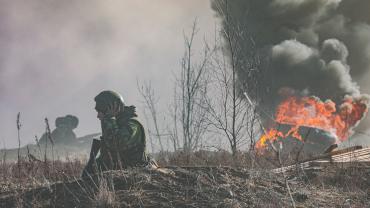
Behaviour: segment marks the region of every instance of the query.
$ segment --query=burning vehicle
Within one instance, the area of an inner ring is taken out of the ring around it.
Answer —
[[[354,129],[365,116],[368,111],[368,101],[364,99],[354,99],[348,96],[344,99],[343,103],[338,106],[331,100],[322,101],[316,97],[296,97],[292,96],[284,100],[276,109],[275,120],[260,138],[256,145],[257,150],[262,151],[270,145],[274,145],[274,143],[279,142],[283,144],[283,146],[292,151],[303,151],[303,155],[312,154],[319,154],[323,152],[332,145],[345,141],[352,135]]]
[[[308,154],[320,154],[333,144],[338,144],[349,139],[355,130],[368,131],[370,118],[365,118],[368,110],[369,96],[369,88],[368,81],[370,65],[370,23],[369,12],[365,12],[364,8],[369,6],[369,1],[364,0],[344,1],[339,0],[315,1],[282,1],[278,0],[248,1],[234,1],[230,2],[219,0],[212,5],[218,16],[222,20],[223,28],[236,31],[231,41],[234,51],[229,55],[231,60],[235,60],[238,80],[252,101],[263,111],[269,112],[268,116],[261,116],[263,132],[255,147],[260,152],[282,146],[287,154],[293,151],[302,151]]]

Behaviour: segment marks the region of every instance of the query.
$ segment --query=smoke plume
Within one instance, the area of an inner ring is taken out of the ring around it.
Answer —
[[[80,136],[100,131],[100,124],[96,117],[93,98],[101,91],[109,89],[121,92],[128,104],[138,105],[141,110],[140,95],[136,89],[136,80],[151,80],[161,99],[160,106],[164,106],[172,93],[169,83],[173,75],[172,71],[178,69],[179,59],[183,53],[183,31],[190,27],[195,17],[199,17],[199,27],[203,30],[213,30],[212,15],[207,1],[200,2],[196,0],[184,1],[162,0],[154,1],[106,0],[31,0],[0,0],[0,138],[1,146],[14,147],[18,145],[14,118],[18,112],[22,113],[21,144],[34,143],[34,135],[41,136],[45,130],[44,121],[45,116],[53,120],[61,115],[72,114],[80,117],[80,124],[75,133]]]
[[[251,59],[250,54],[255,53],[262,54],[259,72],[264,74],[264,76],[253,75],[250,69],[239,67],[238,77],[240,82],[244,83],[254,79],[259,79],[257,88],[264,89],[265,96],[259,99],[252,93],[252,97],[269,109],[273,109],[281,100],[285,92],[308,96],[317,96],[323,100],[330,99],[339,104],[346,96],[350,96],[357,100],[369,99],[367,95],[361,93],[360,87],[370,88],[360,82],[364,75],[368,73],[370,68],[370,14],[368,10],[370,6],[370,1],[366,0],[244,0],[212,0],[212,7],[222,22],[224,28],[232,26],[239,36],[234,44],[241,48],[241,52],[236,54],[237,60],[241,62]]]

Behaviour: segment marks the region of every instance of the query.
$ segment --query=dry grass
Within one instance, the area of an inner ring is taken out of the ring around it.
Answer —
[[[90,199],[91,203],[91,207],[96,208],[116,208],[120,207],[119,199],[118,198],[116,194],[113,181],[113,177],[111,175],[107,174],[102,176],[98,178],[97,186],[97,190],[96,192],[92,192]]]
[[[77,159],[73,159],[64,161],[56,160],[58,161],[49,161],[51,160],[43,161],[33,161],[22,158],[17,162],[4,162],[0,163],[0,168],[1,188],[0,192],[7,192],[15,190],[19,191],[31,188],[48,185],[55,182],[60,181],[67,181],[72,179],[79,178],[82,170],[85,164],[81,161]]]
[[[243,167],[247,167],[251,165],[252,161],[249,154],[244,152],[239,152],[234,156],[229,152],[223,150],[215,151],[209,151],[201,150],[190,154],[182,151],[174,152],[161,152],[156,155],[156,160],[160,166],[226,166]]]
[[[262,167],[274,167],[273,162],[268,163],[268,159],[262,158],[254,159],[250,153],[239,153],[234,156],[227,152],[221,151],[215,152],[199,151],[189,155],[182,152],[157,154],[157,160],[161,166],[172,166],[171,169],[175,171],[175,175],[166,175],[139,170],[107,173],[103,175],[96,176],[93,181],[87,182],[79,178],[85,163],[75,159],[63,161],[36,161],[21,159],[19,163],[15,162],[11,163],[1,162],[0,167],[1,186],[0,195],[0,207],[4,204],[12,204],[8,207],[49,207],[63,201],[65,207],[71,206],[77,203],[83,203],[88,207],[139,207],[148,204],[153,204],[164,207],[183,204],[205,205],[211,202],[219,207],[242,207],[247,202],[259,207],[291,206],[284,179],[281,175],[272,174],[267,171],[261,171]],[[298,206],[311,206],[344,207],[348,204],[354,207],[368,206],[370,186],[369,169],[357,169],[329,168],[316,173],[298,172],[288,178],[292,191],[292,196]],[[10,196],[14,198],[12,203],[3,200]],[[189,166],[182,169],[175,166]],[[228,168],[224,166],[230,166],[235,168]],[[64,202],[66,199],[72,202]],[[252,168],[253,163],[256,168]]]

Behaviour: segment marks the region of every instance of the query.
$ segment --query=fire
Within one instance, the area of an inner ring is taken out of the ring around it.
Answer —
[[[289,136],[297,139],[303,141],[302,137],[298,131],[301,126],[309,127],[323,130],[336,136],[339,141],[346,141],[352,132],[353,127],[357,125],[362,118],[364,117],[368,110],[367,102],[361,99],[355,100],[351,97],[347,96],[338,108],[333,101],[329,100],[324,102],[316,97],[290,97],[283,101],[277,108],[275,116],[275,122],[278,124],[286,124],[291,126],[291,129],[286,133],[281,132],[275,127],[268,130],[259,140],[256,145],[257,150],[265,148],[268,144],[273,142],[280,138],[284,139]]]

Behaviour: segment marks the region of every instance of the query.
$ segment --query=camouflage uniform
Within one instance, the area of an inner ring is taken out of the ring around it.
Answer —
[[[137,117],[134,106],[125,106],[122,97],[117,93],[110,91],[104,91],[95,98],[96,104],[96,110],[99,112],[106,112],[108,107],[114,105],[119,105],[121,110],[115,115],[109,115],[107,112],[104,117],[99,119],[101,120],[102,136],[100,141],[100,145],[98,157],[94,161],[92,166],[89,162],[83,173],[83,177],[86,173],[96,173],[96,171],[100,171],[139,166],[147,166],[151,161],[146,153],[146,141],[144,128],[139,121],[135,119]],[[90,157],[96,158],[95,157],[94,153]]]
[[[145,166],[148,162],[148,158],[146,152],[146,142],[144,129],[140,122],[135,119],[135,106],[125,107],[124,112],[119,114],[116,118],[109,118],[101,120],[102,131],[100,155],[97,159],[97,165],[102,169],[118,169],[136,166]]]

